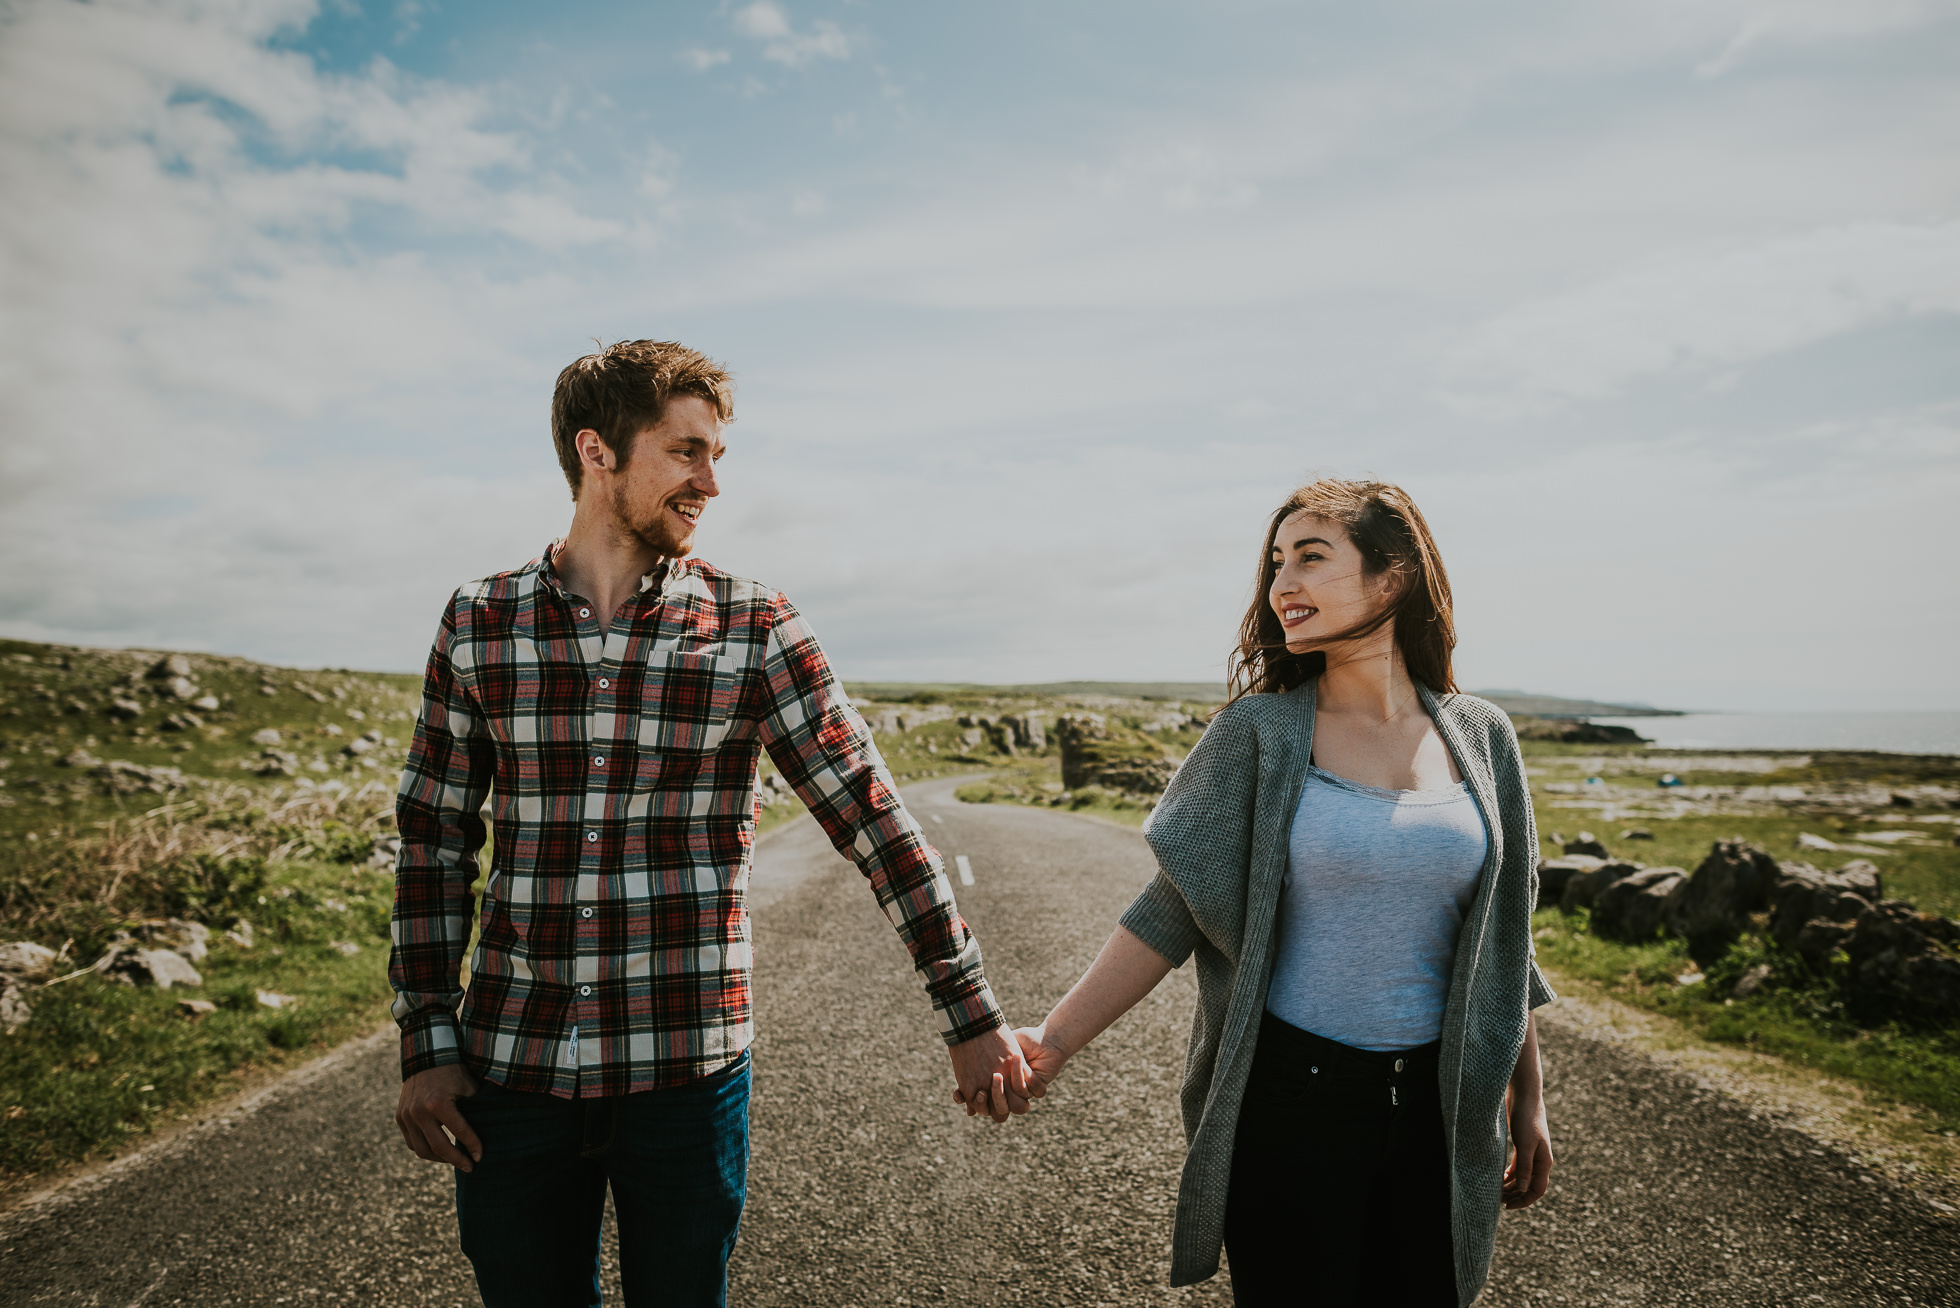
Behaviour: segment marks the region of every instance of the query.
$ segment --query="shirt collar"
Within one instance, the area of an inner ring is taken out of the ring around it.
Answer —
[[[690,560],[679,558],[659,561],[641,577],[638,593],[643,594],[660,587],[663,580],[676,580],[687,572]],[[570,599],[571,595],[562,582],[555,565],[556,556],[564,544],[564,538],[557,538],[550,543],[538,561],[538,573],[541,580],[562,599]]]

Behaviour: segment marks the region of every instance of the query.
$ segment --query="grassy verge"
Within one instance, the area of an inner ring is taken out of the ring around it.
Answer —
[[[34,1021],[0,1037],[0,1191],[17,1189],[54,1167],[115,1153],[135,1138],[265,1070],[293,1063],[384,1022],[389,995],[386,979],[390,873],[311,859],[271,863],[252,902],[253,942],[249,949],[216,933],[208,956],[196,964],[204,985],[163,990],[130,987],[89,973],[35,992]],[[216,1010],[194,1014],[180,1000],[210,1001]]]
[[[992,775],[961,787],[955,792],[958,799],[970,803],[1007,803],[1060,810],[1102,818],[1126,825],[1140,827],[1154,807],[1154,801],[1093,785],[1070,791],[1063,788],[1059,758],[1039,758],[998,768]]]
[[[1540,958],[1548,968],[1598,987],[1620,1001],[1672,1019],[1705,1040],[1761,1051],[1852,1083],[1887,1100],[1917,1105],[1931,1111],[1938,1132],[1960,1132],[1960,1032],[1892,1023],[1865,1028],[1850,1020],[1828,978],[1803,978],[1801,964],[1747,940],[1705,970],[1695,966],[1680,939],[1632,945],[1604,941],[1588,933],[1586,912],[1568,916],[1549,908],[1533,918]],[[1731,990],[1746,971],[1765,962],[1777,969],[1780,985],[1745,998],[1731,998]],[[1703,978],[1683,985],[1682,977]]]

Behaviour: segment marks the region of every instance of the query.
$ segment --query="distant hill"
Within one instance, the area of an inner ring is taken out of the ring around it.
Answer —
[[[1617,704],[1536,694],[1514,690],[1478,690],[1471,693],[1488,700],[1512,714],[1552,718],[1633,717],[1682,716],[1681,710],[1662,709],[1642,704]]]

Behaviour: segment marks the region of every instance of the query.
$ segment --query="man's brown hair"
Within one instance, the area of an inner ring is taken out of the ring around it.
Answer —
[[[552,404],[553,438],[559,461],[576,501],[581,484],[583,467],[574,441],[580,430],[593,429],[614,453],[621,468],[629,461],[637,434],[659,422],[672,397],[691,394],[708,401],[724,424],[734,419],[732,380],[723,366],[676,341],[621,341],[573,361],[558,376]]]
[[[1273,557],[1279,527],[1299,512],[1340,524],[1361,554],[1364,574],[1373,578],[1387,572],[1397,575],[1397,593],[1378,613],[1351,628],[1324,638],[1324,643],[1359,638],[1389,625],[1410,677],[1437,693],[1456,692],[1451,656],[1456,643],[1450,585],[1436,543],[1419,509],[1405,491],[1392,483],[1325,478],[1294,491],[1273,513],[1264,536],[1251,606],[1242,622],[1238,644],[1229,662],[1228,677],[1231,695],[1286,692],[1324,671],[1326,657],[1322,649],[1296,654],[1286,648],[1285,633],[1268,597],[1279,566]]]

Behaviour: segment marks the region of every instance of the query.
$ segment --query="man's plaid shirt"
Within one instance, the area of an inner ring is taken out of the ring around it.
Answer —
[[[400,836],[390,969],[405,1075],[454,1061],[511,1089],[573,1097],[621,1094],[686,1083],[732,1063],[751,1043],[751,935],[746,896],[755,826],[757,761],[763,747],[839,849],[860,867],[922,974],[948,1044],[1004,1024],[937,854],[903,806],[862,718],[850,705],[813,637],[784,595],[686,558],[649,573],[613,625],[560,583],[546,558],[461,588],[446,611],[427,665],[424,700],[397,802]],[[495,840],[467,994],[459,987],[488,795]]]

